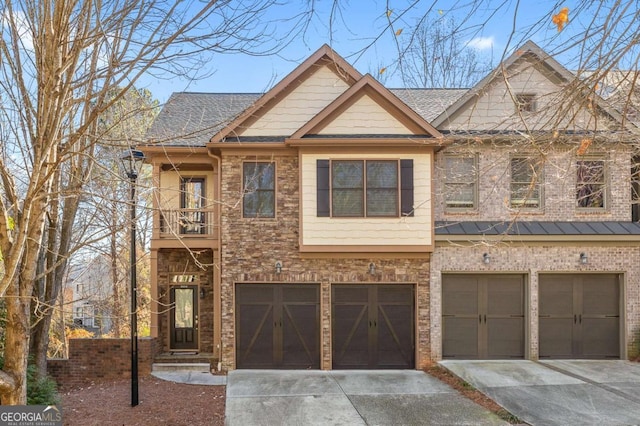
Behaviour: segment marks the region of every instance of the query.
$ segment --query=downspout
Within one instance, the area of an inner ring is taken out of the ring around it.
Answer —
[[[206,149],[209,157],[216,159],[217,163],[217,195],[218,199],[216,203],[215,214],[218,225],[218,250],[217,259],[213,260],[217,263],[217,269],[214,262],[213,292],[214,296],[213,300],[214,316],[213,314],[214,324],[213,336],[214,348],[214,357],[217,356],[218,362],[216,368],[218,371],[221,369],[222,361],[221,323],[222,317],[221,309],[222,305],[221,301],[222,297],[221,292],[221,278],[222,260],[221,249],[222,245],[221,236],[222,232],[221,221],[221,204],[220,200],[222,195],[221,190],[221,157],[212,153],[210,149]]]

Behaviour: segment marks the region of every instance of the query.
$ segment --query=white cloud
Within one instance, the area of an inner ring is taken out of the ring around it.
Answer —
[[[468,46],[475,49],[480,50],[485,50],[493,48],[494,42],[494,38],[495,37],[492,36],[488,37],[477,37],[473,39],[472,39],[468,42]]]

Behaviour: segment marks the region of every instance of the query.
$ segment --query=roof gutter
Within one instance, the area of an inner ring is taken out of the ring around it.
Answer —
[[[214,316],[214,327],[213,334],[214,350],[214,355],[219,360],[218,367],[218,371],[222,359],[221,350],[221,332],[222,308],[221,295],[222,259],[221,250],[222,244],[218,244],[217,256],[213,262],[217,262],[217,268],[214,263],[213,272],[213,294]],[[215,154],[209,149],[207,149],[207,155],[217,161],[217,174],[216,191],[218,199],[215,208],[215,215],[218,225],[221,223],[221,202],[219,202],[221,198],[221,157]],[[221,242],[221,231],[222,227],[218,226],[218,241]]]

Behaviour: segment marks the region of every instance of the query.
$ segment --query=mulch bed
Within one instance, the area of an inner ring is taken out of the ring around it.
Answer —
[[[191,385],[166,381],[151,376],[141,378],[139,384],[139,405],[131,408],[131,384],[130,380],[97,383],[61,392],[64,425],[97,425],[173,425],[177,426],[224,425],[225,405],[225,386],[213,386]]]

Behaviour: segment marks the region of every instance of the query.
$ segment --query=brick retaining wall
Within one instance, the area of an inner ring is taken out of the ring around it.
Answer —
[[[130,339],[116,339],[69,339],[69,359],[48,359],[48,374],[56,381],[61,388],[70,388],[85,385],[92,382],[98,381],[130,378],[131,360]],[[139,376],[145,376],[150,374],[153,361],[160,348],[156,338],[140,338],[138,345],[138,368]]]

